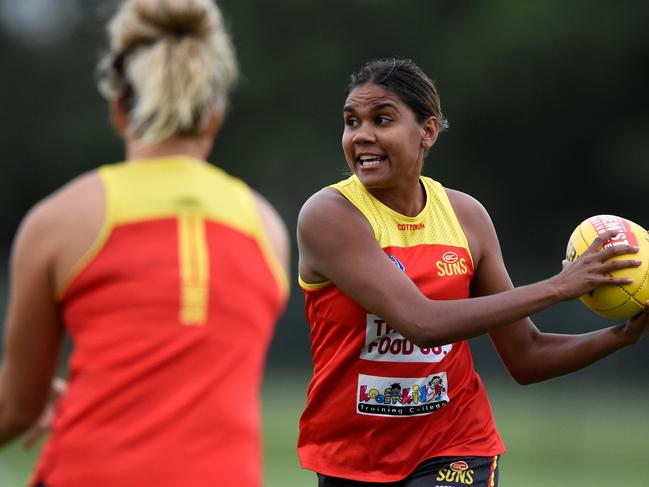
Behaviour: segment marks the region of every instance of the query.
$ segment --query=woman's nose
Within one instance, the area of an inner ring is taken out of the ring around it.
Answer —
[[[376,141],[375,133],[370,128],[365,125],[360,127],[353,136],[352,141],[355,143],[371,143]]]

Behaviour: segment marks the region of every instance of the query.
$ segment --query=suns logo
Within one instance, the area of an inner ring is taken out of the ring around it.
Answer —
[[[445,263],[452,264],[458,261],[459,257],[458,257],[457,253],[450,251],[449,252],[445,252],[442,256],[442,258]]]
[[[452,251],[447,251],[442,254],[442,258],[435,263],[438,271],[437,275],[441,277],[463,275],[468,273],[467,263],[465,258],[460,258],[456,252]]]
[[[401,261],[398,258],[391,254],[388,254],[388,256],[394,263],[402,272],[405,272],[405,268]]]
[[[457,461],[450,464],[448,468],[441,468],[438,473],[436,480],[440,481],[453,482],[465,485],[472,485],[474,481],[474,470],[470,469],[468,464],[464,461]]]

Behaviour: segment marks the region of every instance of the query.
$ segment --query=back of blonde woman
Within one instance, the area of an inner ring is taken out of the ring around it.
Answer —
[[[125,141],[126,161],[102,166],[79,177],[36,205],[23,221],[15,239],[11,264],[10,296],[5,324],[5,352],[0,372],[0,444],[11,441],[31,426],[43,411],[58,362],[63,337],[67,332],[72,340],[67,392],[56,406],[55,420],[30,484],[39,487],[261,486],[259,392],[267,346],[287,298],[288,240],[284,224],[270,204],[240,180],[205,162],[225,115],[228,93],[237,77],[237,62],[219,10],[211,0],[130,0],[123,3],[109,25],[110,49],[98,67],[99,89],[110,104],[113,125]]]

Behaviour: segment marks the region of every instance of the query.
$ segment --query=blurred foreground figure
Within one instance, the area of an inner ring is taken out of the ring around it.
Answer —
[[[132,0],[124,2],[109,25],[111,50],[98,67],[100,90],[110,103],[113,124],[125,142],[127,162],[103,166],[76,179],[31,209],[18,231],[12,252],[10,297],[0,384],[0,444],[11,440],[33,424],[44,409],[66,330],[75,344],[70,359],[67,391],[58,403],[53,426],[30,485],[53,487],[142,487],[261,486],[261,456],[259,395],[265,357],[276,319],[283,310],[288,292],[288,239],[285,226],[272,207],[242,181],[205,162],[224,117],[228,93],[237,76],[237,62],[219,10],[211,0]]]
[[[514,289],[503,262],[498,239],[489,215],[477,200],[421,175],[425,157],[446,125],[435,86],[412,60],[388,59],[370,62],[352,76],[343,108],[342,148],[352,176],[313,195],[302,208],[298,221],[299,271],[311,333],[314,372],[300,426],[298,449],[302,466],[317,472],[320,487],[387,485],[391,487],[457,486],[492,487],[498,483],[498,456],[506,451],[495,426],[486,392],[474,367],[467,339],[488,333],[511,375],[521,383],[537,382],[578,370],[623,347],[637,342],[649,327],[649,311],[626,323],[580,336],[541,333],[527,316],[560,302],[580,296],[601,285],[629,282],[604,275],[609,270],[638,266],[633,256],[611,263],[608,257],[638,251],[627,245],[602,247],[615,233],[603,233],[579,259],[548,280]]]

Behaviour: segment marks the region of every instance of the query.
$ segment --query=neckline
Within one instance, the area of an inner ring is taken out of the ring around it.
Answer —
[[[176,154],[172,155],[166,155],[157,157],[153,157],[140,159],[132,159],[125,161],[130,164],[141,165],[155,164],[168,163],[206,163],[206,161],[182,154]]]
[[[408,223],[415,222],[423,218],[429,209],[431,204],[431,197],[429,188],[421,175],[419,178],[419,184],[423,187],[425,194],[425,204],[421,211],[416,215],[411,217],[400,213],[388,206],[372,195],[356,176],[353,176],[356,178],[362,189],[376,205],[393,217]]]

